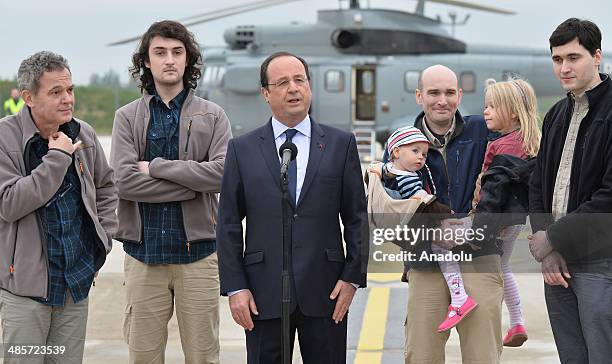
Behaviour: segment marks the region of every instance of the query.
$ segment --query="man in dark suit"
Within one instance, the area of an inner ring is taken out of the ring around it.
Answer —
[[[308,116],[311,100],[310,78],[307,64],[302,58],[286,52],[278,52],[268,57],[260,66],[261,92],[272,111],[272,118],[263,126],[229,142],[222,185],[217,232],[221,293],[229,296],[233,319],[246,330],[248,363],[281,363],[281,303],[282,225],[279,146],[289,138],[298,148],[297,158],[289,168],[289,185],[291,205],[289,209],[291,298],[291,343],[297,328],[302,357],[305,363],[345,363],[347,323],[345,317],[357,287],[364,287],[366,283],[367,240],[362,233],[367,226],[365,194],[361,177],[361,169],[354,136],[347,132],[316,123]],[[345,257],[339,216],[342,220],[346,252]],[[246,239],[244,243],[242,221],[246,216]]]

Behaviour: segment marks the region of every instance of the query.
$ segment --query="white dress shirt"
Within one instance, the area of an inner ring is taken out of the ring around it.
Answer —
[[[296,198],[296,206],[299,199],[300,193],[302,188],[306,172],[308,162],[311,140],[311,122],[308,115],[303,120],[293,128],[298,131],[292,139],[298,150],[296,159],[297,165]],[[286,136],[285,131],[290,128],[283,124],[272,116],[272,126],[276,147],[277,151],[286,140]],[[241,289],[234,291],[228,292],[228,297],[245,290],[246,289]],[[353,287],[358,288],[360,285],[350,282]],[[279,156],[279,162],[281,162],[280,154]]]
[[[308,161],[311,137],[311,124],[309,116],[307,115],[304,120],[293,128],[298,131],[292,139],[298,150],[296,161],[297,172],[296,191],[296,205],[299,198],[305,175]],[[285,130],[290,129],[272,116],[272,127],[274,137],[277,151],[286,140]],[[231,296],[244,290],[244,289],[228,292],[228,296]],[[281,162],[280,153],[279,156],[279,162]]]
[[[295,202],[297,204],[303,184],[306,172],[308,162],[311,139],[311,122],[308,115],[303,120],[293,128],[298,131],[292,139],[298,150],[296,159],[297,165],[297,174]],[[285,130],[290,129],[272,116],[272,126],[276,147],[277,151],[286,140]],[[279,161],[281,161],[280,154],[279,156]]]

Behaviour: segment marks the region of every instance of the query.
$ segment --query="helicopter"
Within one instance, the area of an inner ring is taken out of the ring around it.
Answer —
[[[319,10],[315,24],[292,23],[285,25],[242,25],[229,28],[224,33],[225,47],[203,48],[204,69],[197,90],[197,94],[222,106],[231,120],[233,136],[237,136],[259,127],[270,115],[269,107],[260,95],[259,66],[267,56],[277,51],[288,51],[304,57],[309,65],[312,93],[311,117],[319,122],[353,132],[356,136],[358,150],[363,161],[373,160],[391,132],[400,126],[411,125],[421,110],[414,97],[422,70],[433,64],[444,64],[456,72],[463,94],[460,110],[462,114],[482,114],[486,79],[505,80],[518,77],[528,80],[533,86],[538,97],[562,95],[559,84],[551,71],[549,50],[512,46],[471,45],[453,37],[455,26],[465,24],[469,16],[460,22],[451,12],[451,23],[444,23],[439,17],[431,18],[424,15],[426,1],[510,16],[512,11],[456,0],[419,0],[413,12],[365,7],[357,0],[340,0],[339,9]],[[187,27],[239,13],[300,0],[263,0],[180,19]],[[110,44],[115,45],[136,41],[138,36]],[[452,33],[445,28],[445,24],[452,25]]]

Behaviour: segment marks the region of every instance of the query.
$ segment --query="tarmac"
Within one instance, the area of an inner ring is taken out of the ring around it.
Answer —
[[[404,325],[407,297],[407,284],[399,282],[399,274],[383,273],[374,273],[368,283],[368,288],[357,290],[348,318],[347,363],[364,364],[388,364],[403,363],[404,339]],[[122,337],[122,320],[125,303],[125,290],[122,271],[123,252],[119,243],[114,249],[96,281],[90,295],[90,308],[84,362],[95,364],[128,363],[128,351]],[[540,274],[517,274],[529,338],[522,348],[503,348],[502,363],[559,363],[543,298],[543,282]],[[227,298],[220,297],[220,363],[246,363],[244,332],[231,318]],[[177,323],[175,317],[170,320],[166,363],[184,363],[184,358],[181,349]],[[458,335],[453,329],[446,350],[447,363],[461,363]],[[293,363],[302,363],[297,343]],[[504,306],[504,331],[508,327],[507,314]]]
[[[348,318],[347,363],[364,364],[387,364],[404,363],[404,322],[406,313],[407,285],[399,281],[400,273],[389,273],[389,267],[384,267],[386,272],[369,274],[368,288],[357,290]],[[128,349],[122,337],[122,321],[125,304],[125,287],[123,283],[123,263],[124,255],[121,243],[116,242],[91,291],[84,364],[128,363]],[[502,363],[515,363],[519,364],[542,363],[550,364],[559,363],[545,304],[542,277],[528,253],[525,228],[516,244],[513,263],[519,284],[525,321],[530,339],[520,348],[503,348]],[[220,363],[246,363],[245,332],[232,320],[227,298],[220,297]],[[165,363],[184,363],[176,317],[170,320]],[[446,347],[446,363],[461,363],[459,340],[454,329]],[[101,143],[108,155],[110,145],[110,137],[100,137]],[[297,342],[292,363],[302,363]],[[504,306],[503,313],[503,331],[508,329],[508,315]],[[373,265],[370,271],[377,271],[377,266]]]

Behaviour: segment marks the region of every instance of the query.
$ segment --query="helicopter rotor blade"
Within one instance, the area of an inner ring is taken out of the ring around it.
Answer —
[[[205,18],[222,15],[226,15],[228,13],[232,15],[240,12],[254,10],[263,7],[278,5],[290,2],[297,1],[299,0],[262,0],[228,7],[216,10],[198,14],[176,20],[181,22],[195,19],[200,18]]]
[[[467,8],[477,10],[494,13],[508,15],[512,15],[516,14],[514,11],[483,5],[478,4],[465,1],[455,0],[426,0],[426,1],[443,4],[459,7]]]
[[[214,14],[201,14],[201,18],[195,21],[184,23],[185,26],[191,26],[201,24],[206,22],[241,13],[260,9],[273,6],[280,5],[293,2],[301,1],[303,0],[265,0],[263,1],[254,2],[249,4],[245,4],[238,9],[233,9],[229,8],[223,9],[219,11]],[[190,17],[192,19],[198,17],[197,15]]]
[[[107,44],[107,46],[114,46],[126,44],[139,40],[142,36],[135,36],[137,37],[132,37],[124,39]]]
[[[292,2],[300,1],[302,0],[262,0],[245,4],[233,6],[183,18],[178,20],[179,22],[183,22],[187,20],[199,19],[195,21],[183,23],[186,26],[191,26],[222,18],[241,13],[260,9]],[[142,37],[140,36],[136,36],[116,41],[108,44],[108,46],[114,46],[126,44],[137,41]]]

